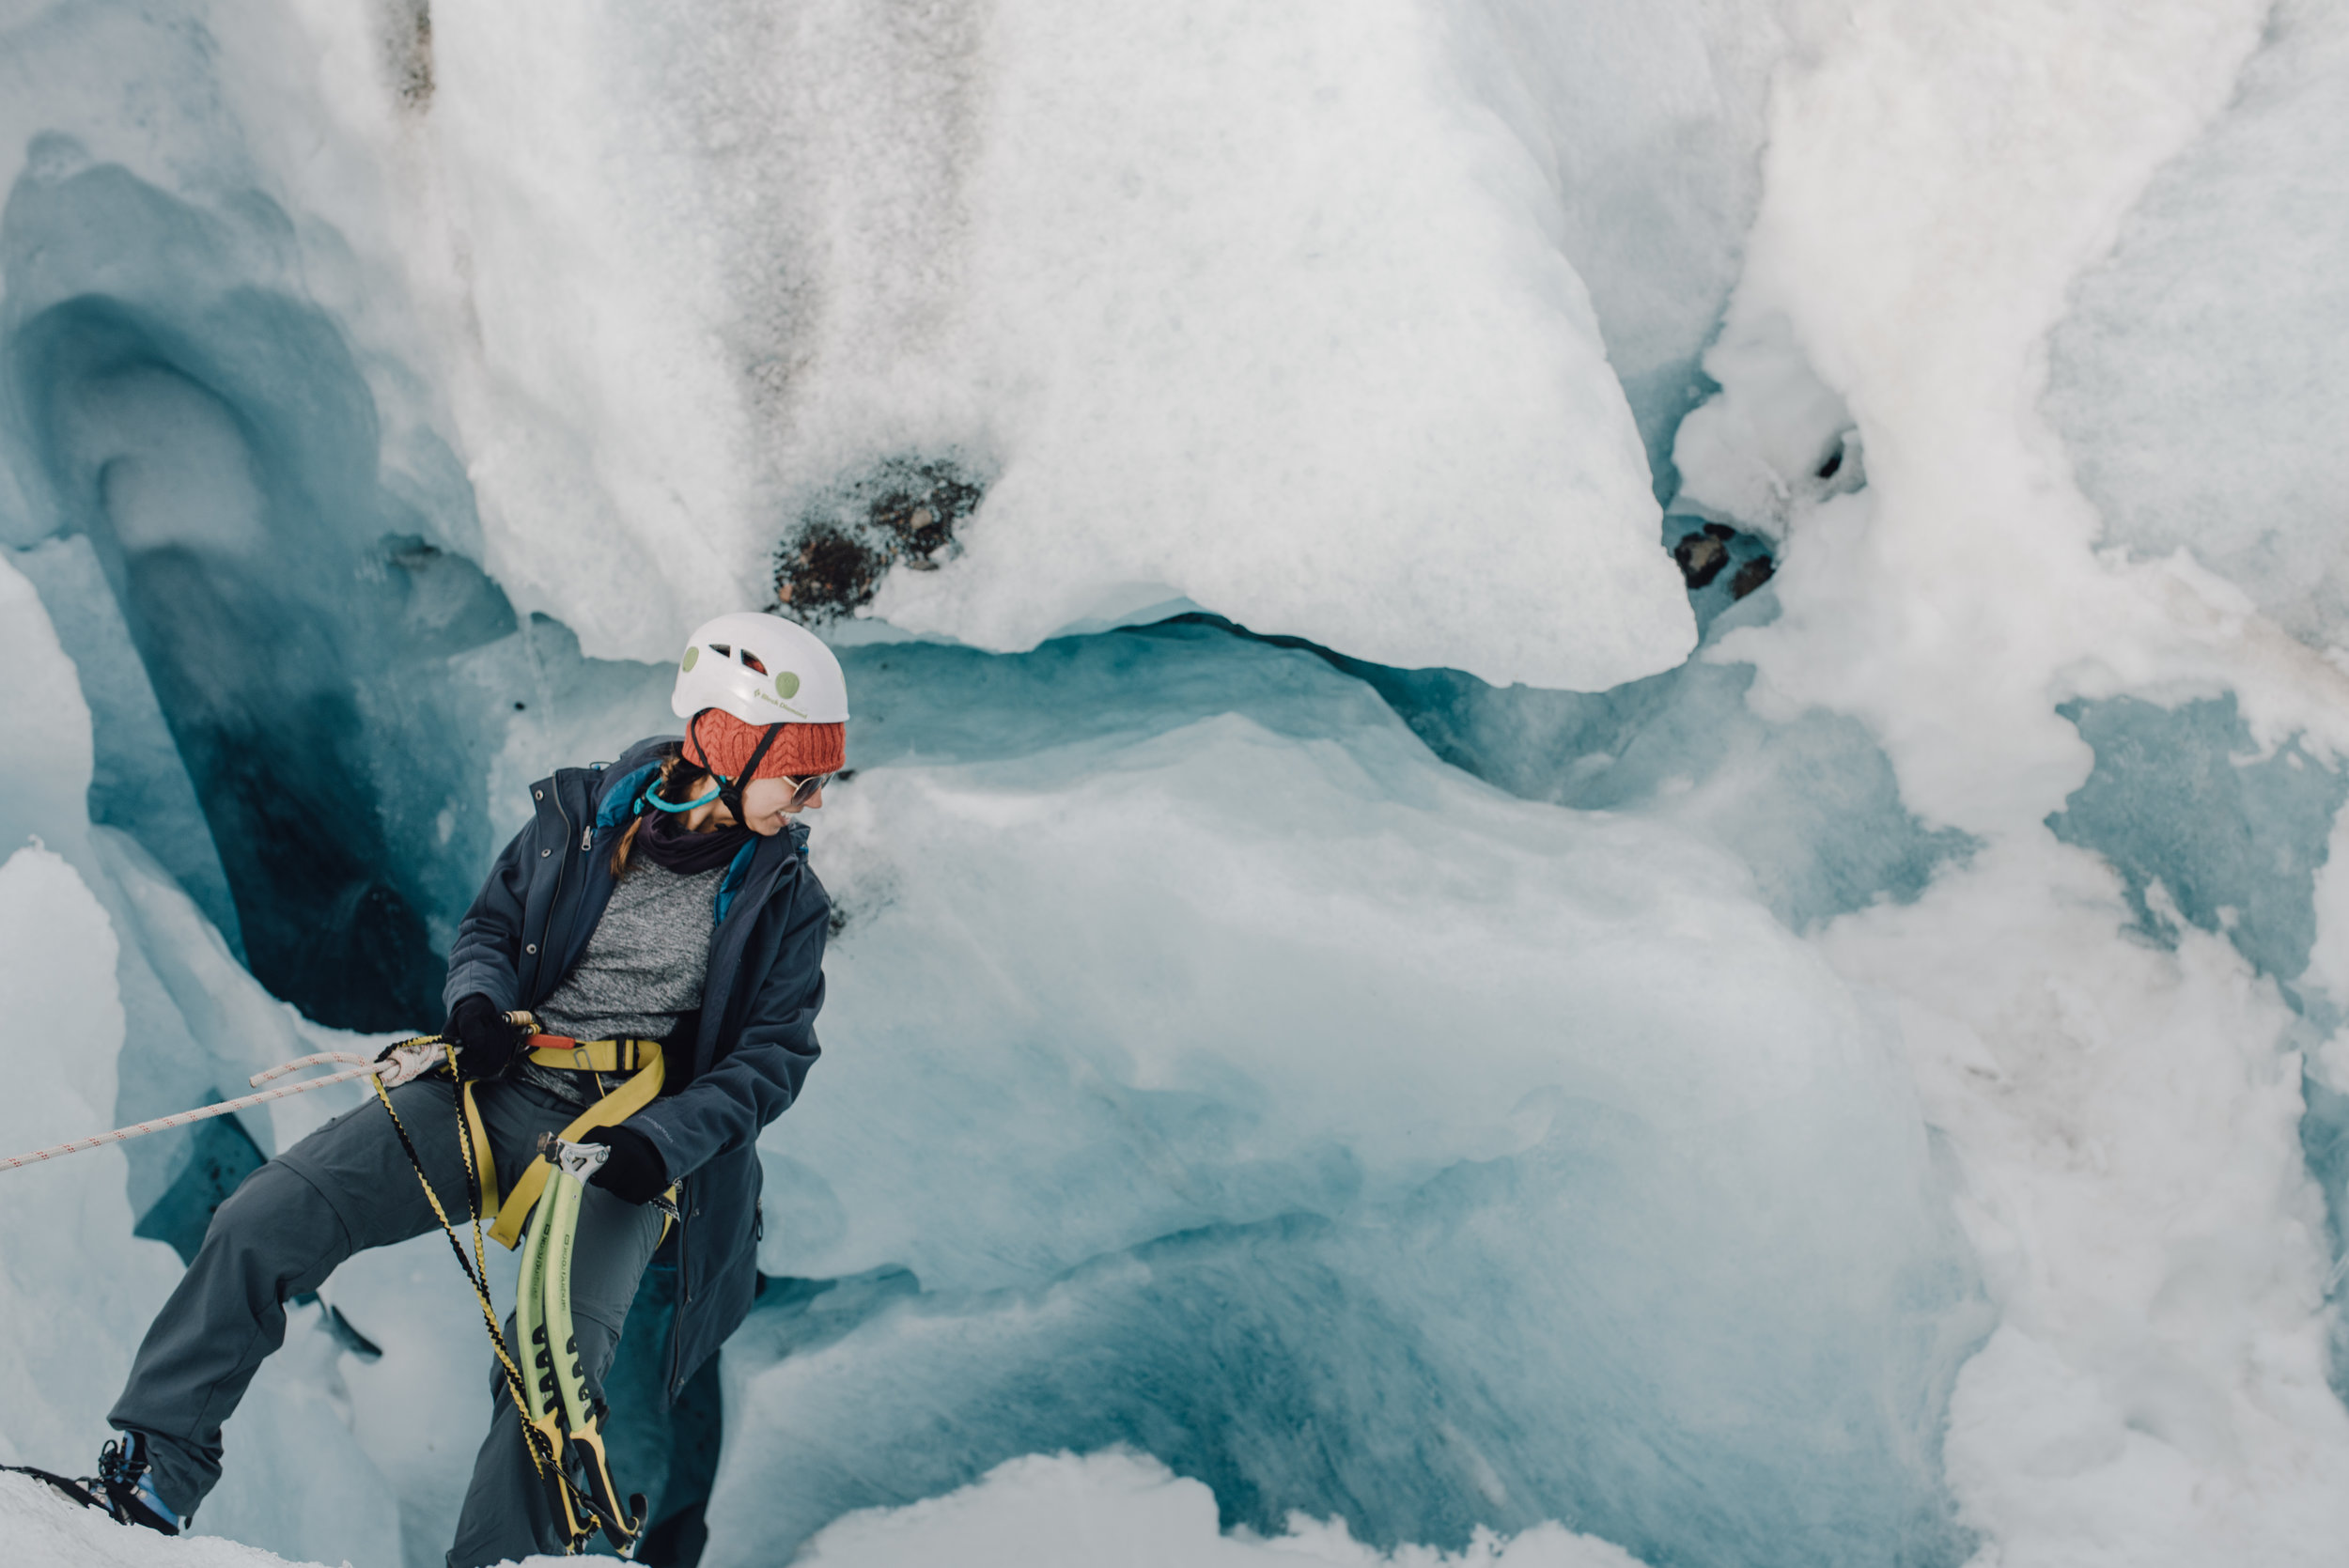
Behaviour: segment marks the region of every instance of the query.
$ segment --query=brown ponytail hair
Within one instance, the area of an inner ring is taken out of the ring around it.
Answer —
[[[700,783],[708,776],[704,768],[684,760],[681,754],[673,752],[662,759],[659,779],[650,787],[674,803],[681,798],[690,799]],[[614,846],[610,865],[615,878],[625,876],[635,839],[646,819],[641,814],[630,820]]]

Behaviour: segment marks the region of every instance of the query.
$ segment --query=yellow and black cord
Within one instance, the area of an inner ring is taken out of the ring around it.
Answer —
[[[459,1138],[468,1176],[469,1217],[481,1266],[468,1256],[425,1170],[416,1148],[380,1077],[371,1079],[428,1201],[477,1300],[488,1334],[506,1378],[509,1398],[522,1429],[527,1449],[537,1472],[543,1478],[552,1475],[564,1493],[569,1515],[574,1520],[594,1511],[578,1507],[590,1501],[568,1475],[555,1453],[549,1452],[544,1436],[531,1423],[523,1376],[508,1350],[486,1285],[487,1266],[480,1237],[478,1179],[461,1110],[459,1115]],[[429,1035],[400,1044],[442,1044],[447,1058],[447,1069],[453,1080],[457,1078],[456,1046]],[[587,1537],[583,1534],[568,1544],[567,1551],[576,1554]]]

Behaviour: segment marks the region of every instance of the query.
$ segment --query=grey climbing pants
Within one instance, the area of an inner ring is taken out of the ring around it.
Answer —
[[[332,1121],[251,1174],[215,1212],[200,1250],[146,1337],[109,1424],[148,1435],[157,1487],[174,1508],[193,1512],[220,1479],[224,1427],[265,1358],[283,1343],[288,1298],[318,1288],[347,1256],[438,1229],[387,1112],[372,1094],[361,1107]],[[501,1372],[491,1359],[491,1426],[478,1452],[447,1563],[450,1568],[474,1568],[563,1548],[545,1486],[536,1473]],[[599,1391],[639,1281],[661,1236],[661,1215],[590,1186],[582,1203],[570,1284],[577,1342],[592,1387]],[[454,1088],[442,1079],[403,1084],[391,1096],[453,1221],[462,1226],[467,1179],[458,1140]],[[540,1133],[561,1129],[579,1110],[533,1084],[500,1080],[482,1084],[475,1094],[498,1172],[509,1183],[528,1165]],[[449,1347],[452,1354],[481,1354],[485,1347],[476,1340]],[[450,1262],[451,1289],[464,1288]]]

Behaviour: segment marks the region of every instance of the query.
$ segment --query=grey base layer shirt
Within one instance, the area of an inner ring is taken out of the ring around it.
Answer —
[[[438,1226],[383,1106],[371,1097],[252,1173],[215,1213],[201,1248],[143,1343],[109,1424],[148,1436],[157,1487],[170,1506],[193,1514],[220,1479],[223,1429],[265,1358],[284,1342],[288,1298],[315,1289],[352,1252],[406,1240]],[[447,1568],[474,1568],[563,1549],[548,1496],[533,1467],[501,1370],[479,1337],[471,1335],[443,1346],[444,1354],[490,1360],[494,1408],[464,1502]],[[590,1186],[582,1202],[571,1281],[577,1341],[590,1385],[599,1394],[641,1276],[661,1236],[661,1214]],[[390,1094],[452,1219],[461,1224],[468,1183],[458,1143],[455,1091],[444,1079],[404,1084]],[[500,1079],[480,1084],[475,1095],[500,1172],[524,1170],[541,1133],[560,1129],[578,1113],[572,1103],[532,1083]],[[452,1261],[450,1287],[463,1290]]]
[[[726,868],[679,875],[640,854],[631,859],[576,967],[536,1010],[540,1025],[550,1033],[585,1040],[623,1038],[666,1040],[675,1032],[679,1017],[700,1006],[715,920],[714,902]],[[542,1069],[523,1061],[515,1075],[583,1106],[593,1101],[592,1087],[572,1075]]]

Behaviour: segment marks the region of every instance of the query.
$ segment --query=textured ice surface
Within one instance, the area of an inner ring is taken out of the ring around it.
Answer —
[[[129,1350],[175,1278],[169,1254],[154,1243],[132,1239],[120,1152],[101,1149],[86,1156],[88,1169],[59,1163],[9,1173],[5,1273],[0,1273],[0,1318],[16,1327],[0,1351],[0,1459],[16,1464],[94,1451],[99,1413],[111,1401],[129,1364]],[[71,867],[54,852],[26,846],[0,863],[0,946],[9,959],[0,970],[0,1018],[11,1035],[39,1037],[47,1050],[11,1054],[11,1091],[0,1099],[0,1141],[13,1156],[109,1125],[115,1097],[114,1064],[125,1020],[114,982],[115,941],[103,911]],[[64,1353],[53,1336],[70,1333],[80,1353]]]
[[[2068,314],[2050,338],[2046,411],[2069,446],[2083,489],[2098,507],[2108,541],[2157,555],[2181,547],[2244,587],[2266,613],[2317,645],[2349,644],[2349,556],[2343,555],[2343,494],[2349,494],[2349,451],[2339,436],[2349,341],[2349,273],[2340,265],[2349,236],[2349,16],[2335,5],[2285,0],[2268,14],[2259,54],[2248,62],[2222,116],[2161,170],[2126,219],[2112,256],[2079,280]]]
[[[91,821],[127,832],[198,905],[242,958],[235,907],[212,835],[132,637],[86,536],[55,539],[16,554],[13,564],[33,582],[72,661],[93,716],[94,772],[87,801]]]
[[[1034,6],[997,12],[983,25],[990,70],[953,83],[952,147],[897,150],[905,122],[874,113],[908,90],[902,78],[832,133],[828,194],[867,170],[874,176],[808,217],[836,254],[819,277],[869,268],[878,282],[835,288],[814,324],[815,355],[791,392],[815,452],[860,459],[859,440],[972,450],[997,475],[957,558],[936,572],[894,575],[874,604],[891,621],[997,647],[1025,647],[1064,626],[1180,597],[1254,626],[1304,634],[1394,664],[1455,663],[1492,678],[1590,689],[1669,666],[1689,644],[1686,604],[1657,561],[1643,454],[1583,286],[1553,240],[1561,204],[1526,148],[1464,91],[1439,23],[1417,5]],[[893,63],[905,43],[874,18],[782,67],[796,79],[836,71],[847,48]],[[926,249],[917,274],[892,249],[910,240]],[[906,190],[909,163],[929,179]]]
[[[2349,792],[2338,764],[2309,753],[2297,737],[2262,756],[2231,695],[2166,708],[2132,697],[2062,705],[2097,753],[2096,768],[2048,824],[2059,839],[2096,849],[2121,872],[2140,931],[2171,941],[2179,918],[2206,932],[2223,933],[2259,972],[2288,982],[2307,970],[2316,938],[2315,877],[2329,856],[2331,829]]]
[[[447,815],[446,780],[468,762],[444,660],[513,629],[506,600],[471,565],[426,541],[422,511],[381,479],[378,409],[337,326],[301,294],[285,215],[255,199],[224,217],[178,200],[127,172],[54,146],[0,213],[0,308],[25,509],[0,520],[21,541],[69,529],[81,540],[49,584],[96,641],[127,630],[185,768],[206,805],[253,969],[280,993],[334,1023],[386,1029],[410,1021],[435,1000],[424,977],[471,889],[454,862],[484,853],[476,815]],[[120,789],[170,788],[167,769],[110,765],[105,810]],[[137,701],[134,686],[106,681],[109,707]],[[446,755],[445,770],[412,762]]]
[[[1520,135],[1556,191],[1558,242],[1588,286],[1614,372],[1621,380],[1656,469],[1667,467],[1673,431],[1703,384],[1695,362],[1719,321],[1758,199],[1767,79],[1787,46],[1776,4],[1761,0],[1603,0],[1563,6],[1537,0],[1482,0],[1455,14],[1465,71],[1476,94]]]
[[[852,653],[863,730],[857,776],[826,805],[814,857],[847,922],[831,957],[826,1081],[769,1134],[769,1274],[851,1280],[770,1296],[727,1358],[728,1442],[712,1504],[712,1562],[748,1561],[841,1512],[947,1490],[1023,1452],[1129,1442],[1215,1486],[1228,1522],[1275,1529],[1291,1509],[1345,1515],[1366,1540],[1461,1545],[1479,1523],[1512,1531],[1557,1517],[1660,1560],[1719,1549],[1754,1562],[1962,1560],[1933,1471],[1941,1388],[1981,1323],[1880,1034],[1797,940],[1751,901],[1742,867],[1679,834],[1512,800],[1439,765],[1370,691],[1315,658],[1192,626],[1051,644],[1019,660],[910,644]]]
[[[1795,517],[1828,497],[1850,492],[1864,482],[1857,430],[1843,399],[1810,365],[1785,317],[1765,309],[1735,316],[1704,354],[1703,365],[1721,389],[1677,426],[1672,456],[1679,485],[1671,504],[1673,513],[1729,522],[1773,538],[1782,537]]]
[[[1752,667],[1706,653],[1670,672],[1596,694],[1493,687],[1456,671],[1397,671],[1324,653],[1338,667],[1370,684],[1439,756],[1516,795],[1579,809],[1628,813],[1672,824],[1712,843],[1750,868],[1758,896],[1789,924],[1802,930],[1883,897],[1905,901],[1921,893],[1937,865],[1967,853],[1974,841],[1963,831],[1927,827],[1905,808],[1891,767],[1862,724],[1821,709],[1766,719],[1747,701],[1757,675]],[[1713,629],[1723,634],[1766,622],[1776,613],[1776,598],[1766,590],[1721,610]]]
[[[1688,610],[1659,552],[1642,441],[1571,250],[1605,267],[1627,349],[1643,365],[1684,365],[1714,312],[1750,183],[1767,20],[1727,6],[1595,18],[1587,28],[1458,26],[1413,0],[1355,6],[812,8],[604,15],[560,4],[433,16],[423,39],[334,7],[191,6],[213,47],[193,51],[168,18],[24,23],[11,41],[22,110],[0,126],[0,146],[51,132],[16,182],[21,194],[89,163],[267,238],[336,318],[385,419],[385,487],[399,502],[442,501],[433,542],[473,548],[472,499],[447,495],[460,467],[478,499],[480,559],[522,609],[553,611],[600,653],[661,659],[711,603],[767,597],[771,556],[801,502],[886,458],[954,458],[994,479],[956,558],[884,583],[879,608],[907,623],[1003,647],[1172,598],[1381,659],[1588,689],[1670,666],[1689,644]],[[1643,166],[1660,170],[1697,288],[1630,297],[1660,269],[1621,219]],[[1663,42],[1650,83],[1618,85],[1587,58],[1625,28]],[[1621,135],[1621,156],[1559,152],[1560,128],[1599,124]],[[102,51],[108,71],[85,93],[36,89],[45,73],[79,83]],[[1579,90],[1570,113],[1526,101],[1557,86]],[[123,91],[155,101],[140,120],[122,112]]]
[[[1753,706],[1781,722],[1816,706],[1859,719],[1884,746],[1910,811],[1977,841],[1911,904],[1883,903],[1831,923],[1819,940],[1830,962],[1895,1017],[1931,1124],[1948,1137],[1965,1225],[2001,1325],[1956,1382],[1945,1456],[1963,1520],[1995,1539],[2007,1564],[2322,1562],[2348,1524],[2349,1423],[2328,1388],[2326,1205],[2300,1154],[2302,1017],[2259,968],[2289,973],[2305,936],[2291,884],[2312,870],[2342,741],[2341,673],[2285,639],[2243,593],[2184,558],[2138,563],[2095,552],[2103,526],[2038,408],[2046,337],[2161,168],[2220,118],[2266,18],[2258,4],[2047,7],[2017,1],[1990,6],[1862,4],[1781,82],[1758,222],[1715,366],[1724,394],[1682,433],[1683,477],[1751,525],[1784,534],[1774,622],[1722,638],[1719,655],[1754,663]],[[1866,461],[1857,490],[1798,482],[1846,414]],[[2023,61],[2097,61],[2083,73],[2021,68]],[[1697,435],[1710,442],[1712,470],[1688,459]]]

